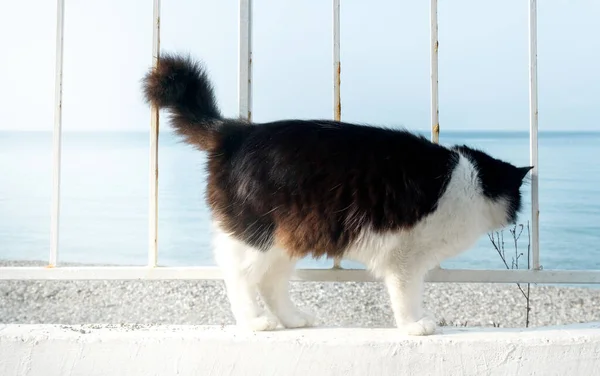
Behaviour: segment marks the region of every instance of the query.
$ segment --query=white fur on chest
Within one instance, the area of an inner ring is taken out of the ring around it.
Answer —
[[[379,233],[369,230],[364,230],[359,239],[345,252],[345,257],[362,263],[377,274],[386,273],[388,266],[401,266],[429,269],[445,259],[456,255],[468,249],[487,231],[504,220],[505,214],[502,202],[494,203],[483,196],[475,167],[464,157],[460,155],[459,161],[453,172],[446,190],[440,199],[436,210],[416,224],[412,229],[395,232]]]

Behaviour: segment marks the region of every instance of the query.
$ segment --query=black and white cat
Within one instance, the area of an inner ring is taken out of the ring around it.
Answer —
[[[299,310],[290,299],[288,282],[296,262],[306,256],[338,256],[363,263],[374,275],[384,281],[388,290],[397,326],[410,335],[427,335],[435,332],[436,322],[422,310],[422,291],[425,274],[441,261],[467,250],[486,232],[503,227],[515,221],[521,206],[521,185],[531,167],[518,167],[466,146],[448,148],[406,131],[324,120],[286,120],[260,124],[222,117],[216,103],[211,83],[201,64],[185,55],[162,55],[158,68],[150,70],[143,79],[146,100],[171,112],[171,124],[185,141],[208,153],[207,203],[212,212],[214,228],[214,254],[223,274],[232,311],[238,325],[257,331],[275,329],[279,323],[288,329],[313,325],[313,316]],[[263,311],[257,300],[258,293],[268,309]]]

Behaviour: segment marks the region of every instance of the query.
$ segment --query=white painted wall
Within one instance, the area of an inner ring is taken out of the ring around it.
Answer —
[[[354,375],[358,376],[403,375],[575,375],[579,376],[600,375],[600,322],[560,327],[532,329],[514,329],[444,328],[442,333],[427,337],[402,337],[393,329],[319,328],[259,333],[239,333],[232,327],[182,326],[118,326],[0,325],[0,376],[101,376],[122,375],[126,376],[179,375],[183,376],[276,375],[291,376]]]

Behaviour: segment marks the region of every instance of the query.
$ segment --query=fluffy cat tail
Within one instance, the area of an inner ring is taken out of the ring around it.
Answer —
[[[161,55],[157,68],[149,71],[142,80],[144,96],[147,102],[161,108],[169,109],[171,113],[171,124],[179,135],[184,136],[187,142],[196,146],[203,150],[212,150],[215,146],[219,126],[223,121],[217,105],[212,86],[205,69],[200,62],[194,61],[188,56],[172,54]]]

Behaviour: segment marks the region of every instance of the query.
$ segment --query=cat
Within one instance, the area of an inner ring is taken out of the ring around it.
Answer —
[[[465,145],[446,147],[406,130],[326,120],[285,120],[261,123],[223,117],[219,110],[212,85],[202,61],[183,54],[172,53],[162,55],[156,68],[151,68],[142,79],[144,96],[147,103],[169,110],[171,125],[184,141],[207,153],[207,182],[206,201],[211,211],[215,260],[221,269],[232,313],[238,326],[255,331],[313,326],[314,316],[297,308],[289,296],[289,280],[297,261],[304,257],[339,257],[360,262],[376,277],[383,280],[388,291],[397,328],[409,335],[430,335],[436,332],[436,321],[422,309],[423,284],[426,273],[443,260],[467,250],[485,233],[514,223],[521,208],[521,186],[532,166],[518,167]],[[257,296],[261,296],[266,309],[261,308]]]

